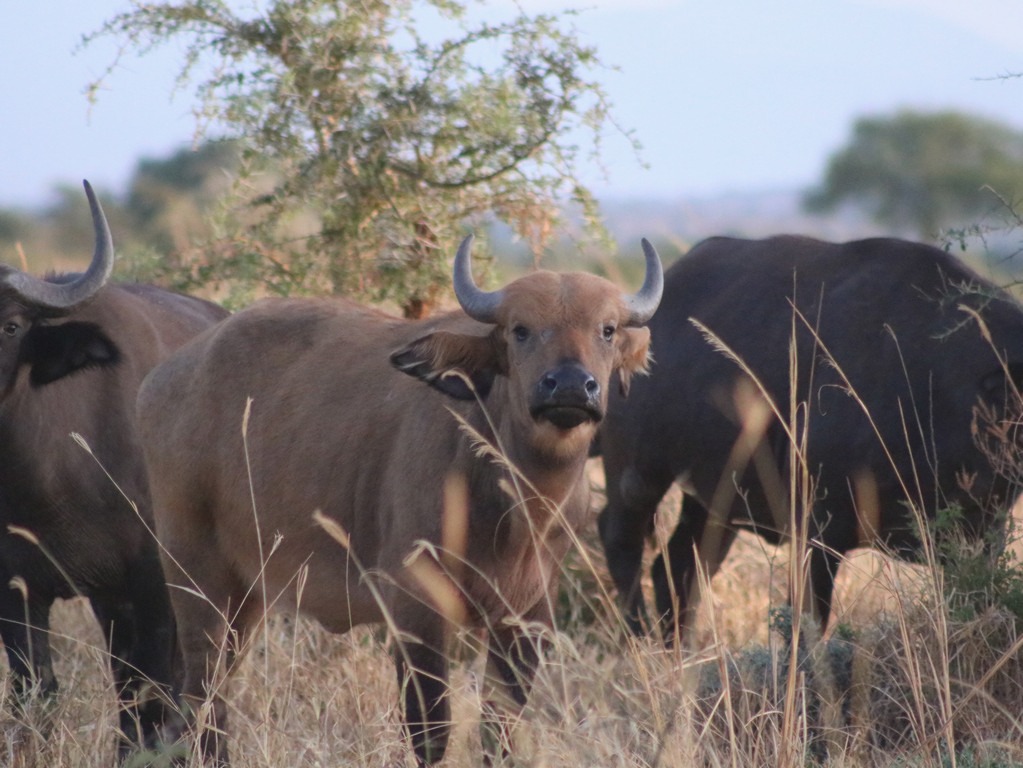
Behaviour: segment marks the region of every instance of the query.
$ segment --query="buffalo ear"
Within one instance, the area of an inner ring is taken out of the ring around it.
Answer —
[[[648,328],[644,327],[637,328],[622,328],[617,335],[617,349],[615,367],[618,376],[621,395],[627,397],[632,375],[637,374],[644,374],[648,372],[650,332]]]
[[[120,355],[118,348],[96,324],[82,322],[68,322],[50,326],[36,326],[28,333],[22,353],[22,361],[30,367],[30,384],[34,387],[46,385],[86,368],[111,366],[119,363]]]
[[[438,331],[422,337],[391,354],[390,359],[392,365],[399,370],[423,381],[448,396],[460,400],[473,400],[478,397],[485,398],[489,392],[495,377],[505,369],[502,347],[494,335],[478,336]]]

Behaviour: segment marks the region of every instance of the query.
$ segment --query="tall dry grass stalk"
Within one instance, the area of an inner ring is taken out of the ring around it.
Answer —
[[[788,602],[805,605],[806,521],[792,517],[793,545],[774,549],[749,533],[740,535],[714,581],[698,573],[701,597],[689,646],[629,637],[616,604],[593,524],[587,527],[563,565],[556,626],[539,666],[529,703],[513,730],[515,762],[523,766],[745,767],[800,768],[807,766],[1003,766],[1023,763],[1023,645],[1019,618],[996,607],[965,619],[953,617],[944,598],[942,575],[928,540],[922,566],[908,566],[870,552],[858,552],[844,561],[836,586],[832,624],[823,638],[814,623],[777,608]],[[232,762],[240,768],[292,766],[406,766],[415,762],[402,733],[400,700],[390,647],[393,628],[360,628],[338,638],[298,616],[272,616],[249,639],[227,689]],[[62,691],[53,703],[35,704],[3,721],[0,765],[80,768],[114,764],[117,705],[102,639],[86,603],[80,600],[57,605],[53,615],[54,653]],[[481,635],[466,628],[453,636],[451,673],[453,732],[444,766],[479,766],[483,753],[478,728],[486,687]],[[656,551],[664,552],[683,500],[677,489],[663,500],[645,574]],[[792,476],[788,495],[808,506],[813,480],[805,469]],[[806,441],[795,420],[789,426],[793,466],[805,468]],[[447,532],[444,552],[423,552],[450,572],[459,531]],[[512,470],[510,495],[523,500],[532,492]],[[590,482],[600,496],[599,465],[588,466]],[[268,605],[274,599],[259,582],[252,586]],[[479,446],[500,461],[500,446]],[[191,750],[187,764],[199,766],[197,750]],[[253,499],[253,525],[259,524],[257,500]],[[334,533],[342,546],[346,533]]]
[[[801,766],[950,765],[995,766],[1023,763],[1023,657],[1014,618],[996,611],[957,623],[933,597],[933,573],[867,552],[855,554],[840,569],[831,639],[792,671],[781,635],[771,631],[771,610],[785,602],[791,558],[785,548],[766,547],[754,536],[741,534],[721,572],[705,589],[696,624],[693,651],[666,649],[658,642],[628,638],[613,601],[595,535],[588,532],[568,562],[559,607],[560,625],[540,666],[530,702],[514,733],[517,764],[541,766]],[[403,766],[415,764],[402,735],[398,693],[385,630],[360,628],[340,638],[299,617],[271,617],[238,665],[229,687],[232,760],[242,768],[293,766]],[[86,602],[77,600],[55,606],[53,645],[62,690],[53,705],[32,707],[19,719],[4,720],[0,765],[81,768],[113,764],[117,705],[100,634]],[[482,756],[478,732],[484,664],[473,632],[458,637],[452,674],[453,732],[445,766],[478,766]],[[664,502],[658,537],[669,532],[681,498],[674,492]],[[830,670],[832,692],[822,691],[823,666]]]

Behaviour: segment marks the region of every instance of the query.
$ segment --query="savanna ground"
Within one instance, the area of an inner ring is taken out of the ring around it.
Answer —
[[[785,604],[789,549],[769,547],[750,535],[741,535],[701,606],[694,652],[665,649],[659,642],[627,639],[615,608],[593,524],[567,567],[558,631],[538,673],[531,701],[514,733],[518,766],[766,766],[1023,766],[1023,663],[1016,619],[1005,609],[958,612],[939,599],[934,572],[865,552],[855,554],[841,569],[829,639],[792,666],[782,635],[785,617],[774,610]],[[232,680],[229,697],[232,759],[239,768],[298,766],[412,766],[415,762],[402,739],[397,685],[383,630],[364,627],[336,638],[306,620],[277,616],[266,625]],[[54,607],[53,642],[61,694],[49,707],[30,709],[19,723],[6,714],[0,765],[74,768],[113,765],[117,710],[99,632],[85,601],[70,601]],[[452,669],[454,728],[444,766],[479,766],[483,760],[478,733],[482,661],[465,638]],[[665,537],[678,513],[680,495],[674,490],[663,503],[658,536]],[[601,474],[596,462],[591,469],[598,510]]]

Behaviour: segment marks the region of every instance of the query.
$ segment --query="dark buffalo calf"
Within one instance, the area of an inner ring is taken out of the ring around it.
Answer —
[[[977,437],[997,434],[984,422],[1002,419],[1018,405],[1013,382],[1023,365],[1023,310],[1014,300],[948,254],[932,247],[893,239],[871,239],[838,245],[789,235],[756,241],[716,238],[702,242],[666,272],[664,298],[651,323],[652,375],[634,380],[628,401],[612,395],[599,438],[606,474],[607,505],[599,520],[608,563],[633,631],[642,632],[645,612],[639,583],[641,556],[660,500],[676,480],[686,492],[681,518],[667,546],[667,561],[659,555],[652,567],[658,617],[668,640],[691,620],[697,556],[713,576],[740,526],[751,528],[770,542],[780,542],[791,534],[790,482],[794,456],[800,478],[810,477],[810,505],[795,504],[795,520],[806,522],[812,549],[809,564],[810,605],[826,625],[839,558],[850,549],[871,544],[910,558],[920,549],[912,509],[932,520],[940,509],[959,508],[968,535],[996,537],[1017,490],[994,470]],[[805,437],[805,453],[793,451]]]
[[[88,597],[107,639],[114,678],[123,701],[121,728],[128,740],[145,740],[153,735],[161,707],[157,694],[145,694],[146,681],[167,684],[173,675],[174,623],[155,540],[147,527],[151,520],[145,473],[135,428],[135,399],[139,384],[152,367],[184,342],[228,313],[214,304],[145,285],[106,285],[113,261],[111,240],[103,212],[87,184],[98,246],[87,272],[42,280],[6,266],[0,267],[0,631],[19,694],[56,691],[49,641],[49,609],[56,598]],[[96,458],[71,439],[73,432],[85,439]],[[122,740],[121,756],[130,745]]]

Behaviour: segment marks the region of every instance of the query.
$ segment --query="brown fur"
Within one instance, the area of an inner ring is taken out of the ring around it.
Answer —
[[[157,526],[172,583],[186,588],[172,590],[186,666],[185,696],[202,700],[211,678],[207,673],[231,629],[243,640],[270,602],[288,610],[300,609],[336,632],[389,615],[403,637],[395,656],[400,680],[410,670],[414,684],[405,690],[406,719],[418,759],[431,763],[443,754],[447,733],[445,622],[435,605],[436,596],[410,575],[409,558],[423,544],[442,546],[446,485],[450,477],[463,478],[469,498],[464,552],[440,559],[420,553],[452,580],[469,621],[490,629],[490,681],[521,706],[537,657],[536,645],[509,616],[551,626],[551,597],[571,533],[589,518],[589,499],[583,464],[598,423],[591,419],[566,430],[530,414],[530,400],[545,372],[568,361],[580,363],[600,385],[599,409],[606,407],[608,383],[616,371],[623,381],[645,366],[649,334],[643,328],[624,328],[629,314],[615,285],[591,275],[538,272],[508,285],[495,325],[483,325],[457,312],[421,322],[396,319],[342,300],[266,300],[238,314],[173,357],[150,376],[139,397],[139,413],[156,508]],[[340,524],[351,541],[347,549],[313,521],[317,509]],[[465,397],[466,385],[444,373],[460,369],[484,396],[485,406]],[[504,457],[482,452],[456,415]],[[222,740],[210,738],[206,750],[225,758]],[[299,572],[309,570],[300,601],[296,589]],[[242,422],[248,398],[253,402],[243,443]],[[223,702],[215,703],[218,726],[223,727]],[[610,341],[602,337],[608,325],[617,329]],[[525,342],[515,334],[519,325],[529,332]]]

